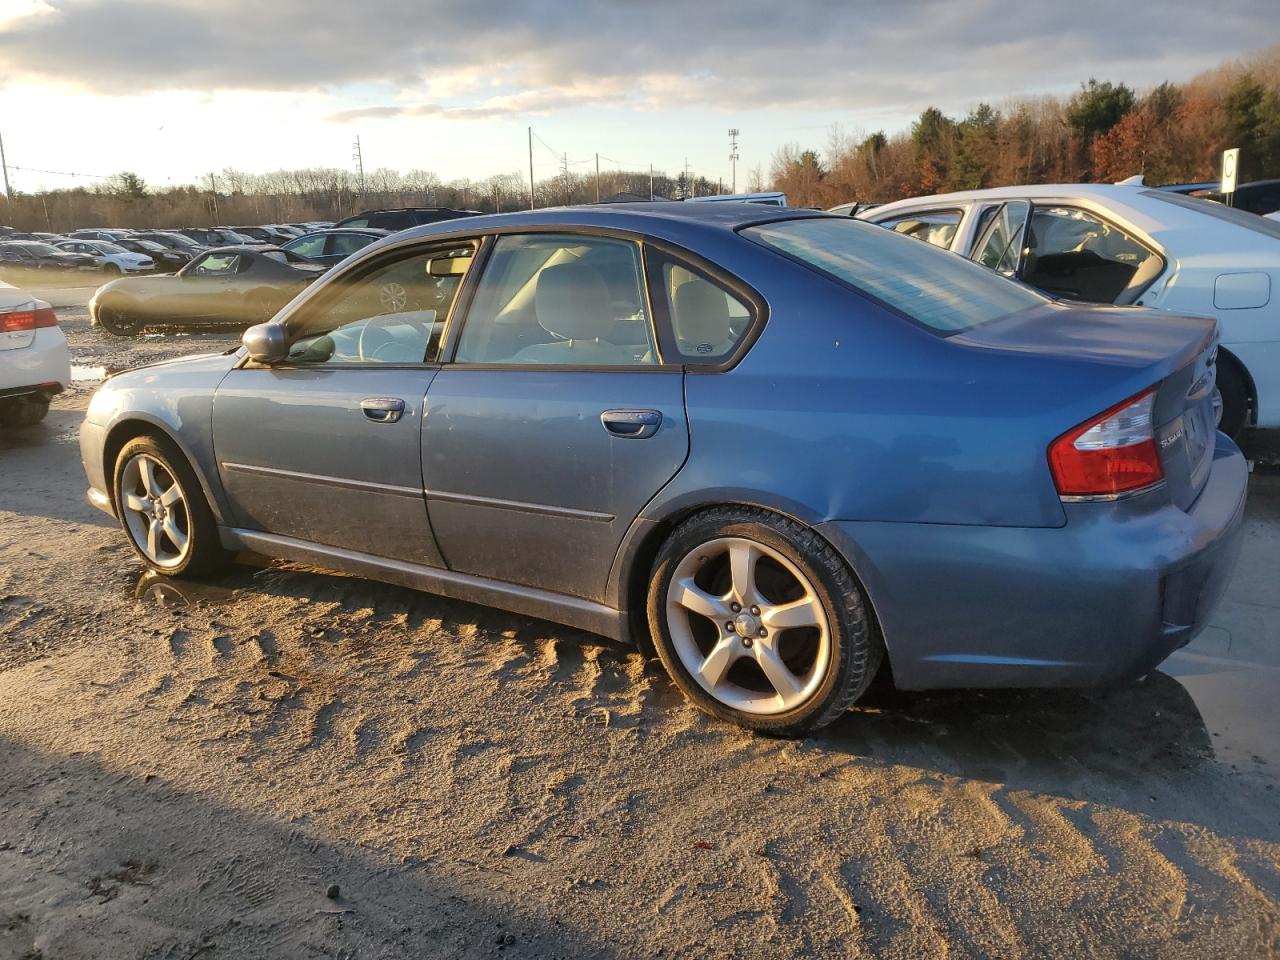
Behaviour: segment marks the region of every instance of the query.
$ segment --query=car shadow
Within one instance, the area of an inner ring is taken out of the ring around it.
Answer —
[[[109,765],[87,754],[62,755],[12,738],[0,738],[0,819],[4,824],[0,855],[0,956],[83,958],[102,956],[105,935],[112,955],[145,957],[246,956],[606,957],[615,951],[588,939],[589,918],[572,918],[572,905],[561,906],[565,920],[510,908],[511,897],[478,894],[501,876],[445,852],[423,851],[422,857],[398,855],[337,836],[305,814],[288,814],[289,799],[258,797],[253,809],[226,805],[209,798],[218,783],[232,784],[235,770],[209,771],[210,780],[197,789],[119,757]]]
[[[1238,793],[1270,791],[1270,783],[1241,777],[1215,759],[1213,739],[1192,697],[1177,680],[1158,671],[1130,686],[1087,690],[966,690],[916,693],[898,691],[884,678],[843,718],[802,741],[806,749],[824,752],[835,762],[918,768],[947,777],[996,784],[1009,791],[1026,790],[1076,801],[1101,801],[1156,818],[1198,823],[1222,833],[1240,832],[1280,842],[1280,824],[1241,816]],[[683,698],[655,660],[646,664],[643,680],[628,679],[627,662],[637,655],[632,647],[557,625],[373,581],[285,564],[238,568],[226,579],[208,584],[144,577],[138,595],[165,606],[235,602],[236,598],[272,595],[360,612],[365,622],[382,618],[411,628],[430,622],[434,628],[481,643],[503,636],[532,647],[537,639],[551,637],[567,648],[598,648],[598,659],[622,685],[643,686],[640,722],[657,728],[666,714],[682,709]],[[704,730],[731,729],[708,718],[701,721]]]

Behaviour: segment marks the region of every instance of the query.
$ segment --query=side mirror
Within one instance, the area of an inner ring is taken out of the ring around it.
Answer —
[[[288,356],[288,344],[285,328],[279,324],[268,322],[249,327],[242,336],[242,344],[246,349],[251,360],[257,363],[272,364],[282,361]]]

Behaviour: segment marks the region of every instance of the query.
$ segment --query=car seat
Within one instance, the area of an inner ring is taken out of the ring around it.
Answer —
[[[587,264],[572,262],[545,267],[538,275],[534,304],[537,323],[548,333],[557,338],[557,342],[534,344],[519,351],[512,360],[521,363],[583,364],[594,365],[628,365],[637,362],[635,351],[600,339],[601,333],[613,330],[616,319],[609,289],[599,271]]]

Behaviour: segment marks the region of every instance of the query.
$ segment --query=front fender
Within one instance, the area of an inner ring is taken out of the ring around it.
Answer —
[[[128,439],[143,432],[160,432],[177,445],[187,459],[197,477],[218,523],[222,524],[231,512],[218,478],[212,432],[212,406],[217,387],[236,359],[233,355],[215,355],[139,369],[110,379],[95,393],[86,416],[86,424],[94,427],[84,435],[101,438],[99,450],[82,450],[91,482],[95,474],[90,459],[94,456],[109,489],[116,454]]]

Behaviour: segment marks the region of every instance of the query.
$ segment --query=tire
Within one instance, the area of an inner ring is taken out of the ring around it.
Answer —
[[[44,420],[50,410],[50,397],[45,394],[29,394],[0,401],[0,426],[18,429],[33,426]]]
[[[766,734],[796,736],[819,728],[842,716],[870,685],[883,659],[883,644],[868,614],[868,604],[854,574],[831,544],[805,525],[758,508],[722,507],[704,511],[681,523],[660,549],[651,575],[647,606],[650,631],[657,653],[672,679],[690,701],[711,715]]]
[[[118,518],[131,546],[149,569],[171,577],[194,577],[210,574],[223,568],[230,562],[231,554],[221,547],[216,523],[198,480],[184,455],[168,437],[145,435],[129,440],[118,454],[113,471],[113,489]],[[156,500],[161,500],[163,522],[156,531],[156,548],[153,552],[147,539],[155,520]],[[162,502],[173,484],[180,490],[178,498],[167,503]],[[143,463],[150,463],[152,482],[147,485]],[[168,521],[186,539],[171,535]],[[131,504],[144,504],[144,509],[135,509]]]
[[[119,275],[121,271],[120,267],[114,263],[110,262],[105,262],[103,268],[103,272],[108,275]]]
[[[1216,388],[1221,399],[1221,415],[1218,426],[1221,431],[1235,439],[1248,423],[1249,402],[1244,377],[1236,364],[1230,360],[1220,359],[1218,364]]]
[[[142,331],[145,325],[141,316],[136,310],[132,310],[120,303],[109,302],[98,307],[98,323],[105,330],[113,335],[122,337],[135,336]]]

